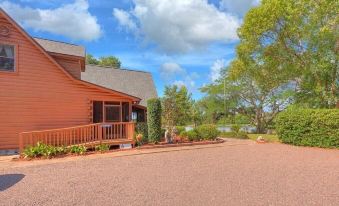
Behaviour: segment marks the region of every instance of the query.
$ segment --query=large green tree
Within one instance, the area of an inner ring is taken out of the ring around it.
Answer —
[[[251,65],[265,65],[272,68],[278,68],[282,74],[289,74],[289,78],[297,87],[295,98],[297,103],[310,107],[331,108],[339,105],[339,56],[338,52],[339,26],[339,1],[334,0],[263,0],[259,6],[252,9],[246,14],[243,24],[239,30],[240,43],[237,49],[238,57],[247,67]],[[268,78],[272,75],[268,74]]]
[[[279,69],[274,69],[266,67],[264,64],[259,65],[255,64],[250,65],[246,65],[238,59],[236,59],[224,70],[223,75],[217,82],[202,89],[202,91],[207,93],[206,98],[214,98],[214,104],[219,106],[210,107],[218,110],[222,116],[235,116],[240,114],[248,117],[252,124],[256,126],[257,132],[261,133],[265,131],[268,125],[270,125],[277,114],[288,106],[292,100],[291,96],[293,92],[294,85],[289,83],[288,78],[284,78],[280,76],[276,78],[274,76],[278,76]],[[273,75],[270,79],[268,74]],[[211,110],[210,108],[205,111]]]

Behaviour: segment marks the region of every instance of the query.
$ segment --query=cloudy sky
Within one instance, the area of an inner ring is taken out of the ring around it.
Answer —
[[[46,1],[38,0],[0,0],[0,6],[16,20],[33,36],[73,43],[85,46],[88,53],[98,57],[106,55],[114,55],[120,59],[124,68],[148,71],[152,72],[159,95],[162,95],[164,86],[168,84],[186,85],[196,99],[200,97],[199,89],[202,85],[213,82],[218,77],[220,68],[225,67],[234,57],[234,51],[238,41],[236,30],[241,24],[243,16],[249,8],[256,5],[259,0],[126,0],[50,0]]]

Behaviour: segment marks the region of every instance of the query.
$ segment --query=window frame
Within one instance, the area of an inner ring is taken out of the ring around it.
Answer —
[[[13,46],[14,48],[14,70],[11,71],[2,69],[0,67],[0,74],[4,73],[5,74],[14,74],[14,75],[18,74],[19,69],[18,66],[18,54],[19,56],[18,48],[18,44],[12,42],[4,41],[0,40],[0,44],[5,45]]]

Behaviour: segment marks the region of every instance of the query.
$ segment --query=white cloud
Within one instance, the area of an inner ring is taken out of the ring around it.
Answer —
[[[163,79],[169,79],[177,77],[175,76],[180,76],[185,74],[186,72],[186,70],[184,69],[179,65],[173,62],[167,62],[163,64],[162,64],[160,68],[160,74]]]
[[[173,83],[173,85],[175,85],[179,87],[180,88],[184,86],[186,87],[186,85],[184,81],[182,80],[175,80]]]
[[[241,17],[252,7],[258,5],[260,2],[260,0],[221,0],[220,3],[220,7],[221,9],[226,11],[227,12],[235,14]]]
[[[227,63],[225,59],[219,59],[217,60],[213,63],[213,64],[210,69],[210,77],[211,81],[215,81],[220,78],[220,73],[222,69],[226,67]]]
[[[198,73],[194,72],[189,73],[186,69],[182,68],[179,64],[172,62],[168,62],[163,64],[162,65],[159,70],[160,70],[160,75],[161,77],[165,82],[167,84],[177,85],[179,87],[185,86],[188,90],[192,92],[195,88],[196,84],[195,80],[199,78],[200,76]]]
[[[131,13],[129,13],[125,11],[120,9],[114,8],[113,12],[113,16],[117,19],[120,25],[125,27],[131,31],[135,31],[137,30],[137,26],[135,22],[130,18],[132,18],[130,14]]]
[[[194,79],[189,76],[187,76],[182,80],[176,80],[171,84],[176,85],[179,87],[183,87],[184,86],[191,92],[193,92],[196,88],[195,89],[196,84]]]
[[[129,27],[129,25],[137,25],[138,29],[137,35],[141,35],[146,42],[157,45],[161,49],[167,53],[181,53],[205,48],[210,44],[217,42],[227,43],[238,39],[236,31],[240,24],[240,19],[228,13],[221,11],[206,0],[134,0],[135,7],[129,12],[125,11],[125,17],[129,17],[128,20],[121,21],[121,17],[117,18],[121,26]]]
[[[75,40],[84,40],[89,41],[97,39],[101,36],[102,33],[101,28],[97,21],[96,17],[90,14],[88,10],[89,6],[87,0],[75,0],[74,2],[69,4],[65,4],[57,8],[53,9],[35,9],[28,7],[23,7],[17,4],[6,1],[0,3],[0,6],[7,12],[17,21],[22,25],[27,28],[31,28],[37,31],[44,31],[56,34],[63,35]]]

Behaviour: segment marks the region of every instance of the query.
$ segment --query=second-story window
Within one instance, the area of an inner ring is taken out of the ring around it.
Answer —
[[[0,71],[15,71],[15,47],[14,45],[10,45],[2,44],[0,42]]]

